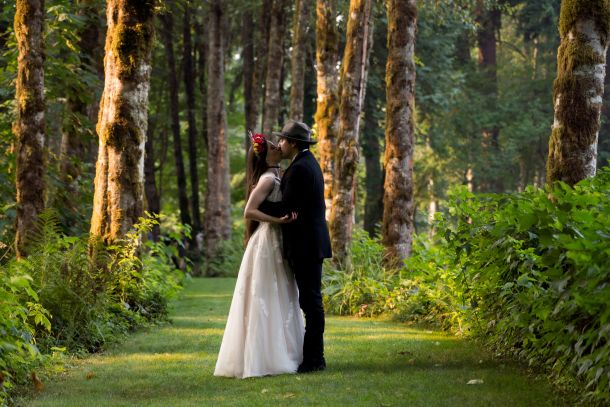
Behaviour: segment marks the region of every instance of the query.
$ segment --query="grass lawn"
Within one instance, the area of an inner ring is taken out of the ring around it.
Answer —
[[[328,316],[325,338],[327,371],[303,375],[287,375],[239,380],[212,376],[235,281],[229,278],[215,279],[194,279],[188,283],[180,299],[174,302],[171,313],[172,324],[134,334],[125,342],[110,349],[104,353],[76,361],[75,366],[46,383],[45,390],[23,403],[29,406],[265,406],[301,405],[332,406],[550,406],[567,405],[544,378],[531,375],[517,365],[498,361],[473,343],[439,332],[410,328],[404,325],[380,319],[365,319]],[[472,379],[480,379],[484,383],[467,385]]]

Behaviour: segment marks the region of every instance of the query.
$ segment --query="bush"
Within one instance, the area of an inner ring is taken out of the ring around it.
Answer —
[[[383,312],[385,299],[397,281],[396,270],[386,270],[383,266],[384,250],[382,245],[361,229],[355,229],[354,233],[351,251],[351,270],[347,271],[332,266],[330,262],[326,262],[323,277],[323,289],[325,309],[330,313],[345,315],[371,316]]]
[[[587,402],[606,404],[610,402],[610,281],[608,270],[610,257],[610,168],[604,168],[596,178],[583,181],[573,188],[561,183],[545,190],[530,188],[519,194],[475,197],[464,189],[454,190],[450,214],[441,224],[454,268],[454,278],[471,307],[466,316],[474,333],[483,336],[499,352],[511,354],[526,360],[531,364],[548,368],[559,382],[574,376],[585,385]]]
[[[439,217],[437,238],[417,237],[414,242],[413,253],[400,270],[387,270],[382,266],[383,250],[379,243],[361,231],[355,231],[352,251],[354,268],[349,272],[327,267],[323,279],[326,309],[332,313],[366,316],[386,312],[403,321],[426,323],[481,338],[499,354],[509,355],[550,371],[556,383],[584,392],[583,403],[610,405],[610,226],[610,168],[606,167],[595,178],[582,181],[573,188],[561,183],[546,189],[530,188],[519,194],[474,195],[462,187],[451,191],[448,214]]]
[[[50,330],[49,313],[38,302],[38,296],[31,286],[32,278],[26,274],[1,272],[0,278],[0,405],[4,405],[7,401],[8,393],[16,383],[22,381],[29,374],[30,370],[42,363],[44,359],[36,344],[35,338],[36,326],[44,330]]]
[[[28,258],[8,261],[0,275],[0,381],[0,400],[7,397],[8,390],[16,383],[25,381],[33,368],[48,359],[46,355],[62,349],[77,353],[97,351],[141,325],[166,319],[168,300],[179,291],[185,274],[176,269],[172,260],[175,251],[164,244],[148,241],[142,243],[142,237],[157,223],[157,219],[142,219],[127,236],[110,247],[93,250],[94,257],[89,256],[89,249],[96,243],[84,238],[65,236],[60,231],[58,217],[53,211],[49,210],[41,214],[39,228]]]

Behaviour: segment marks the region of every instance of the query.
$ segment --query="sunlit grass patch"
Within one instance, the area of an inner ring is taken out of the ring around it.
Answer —
[[[311,405],[349,406],[559,406],[567,403],[554,393],[545,378],[529,374],[516,365],[497,360],[471,342],[467,342],[443,332],[414,328],[386,320],[328,316],[325,339],[328,367],[326,371],[305,375],[286,375],[239,380],[212,376],[235,281],[231,279],[195,279],[190,282],[179,300],[173,304],[171,316],[173,323],[132,335],[126,342],[111,349],[105,354],[93,356],[76,362],[74,367],[46,384],[45,391],[24,403],[30,406],[303,406]],[[473,379],[482,380],[481,384],[467,385]]]

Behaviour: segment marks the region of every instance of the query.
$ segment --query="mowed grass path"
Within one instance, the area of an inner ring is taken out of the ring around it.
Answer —
[[[405,325],[379,319],[363,319],[331,316],[327,318],[326,343],[327,371],[305,375],[287,375],[240,380],[214,377],[213,372],[233,291],[235,279],[194,279],[188,283],[180,299],[172,303],[171,324],[134,334],[125,342],[102,353],[79,361],[65,373],[48,382],[44,391],[24,403],[33,406],[279,406],[321,405],[326,406],[555,406],[565,404],[543,377],[533,377],[517,366],[496,361],[472,342],[460,340],[445,333],[410,328]],[[483,384],[467,385],[471,379],[481,379]]]

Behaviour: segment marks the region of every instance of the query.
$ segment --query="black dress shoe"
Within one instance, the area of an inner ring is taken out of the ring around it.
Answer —
[[[297,370],[298,373],[306,373],[318,371],[322,371],[326,369],[326,364],[324,359],[320,360],[322,361],[305,361],[299,365],[298,369]]]

